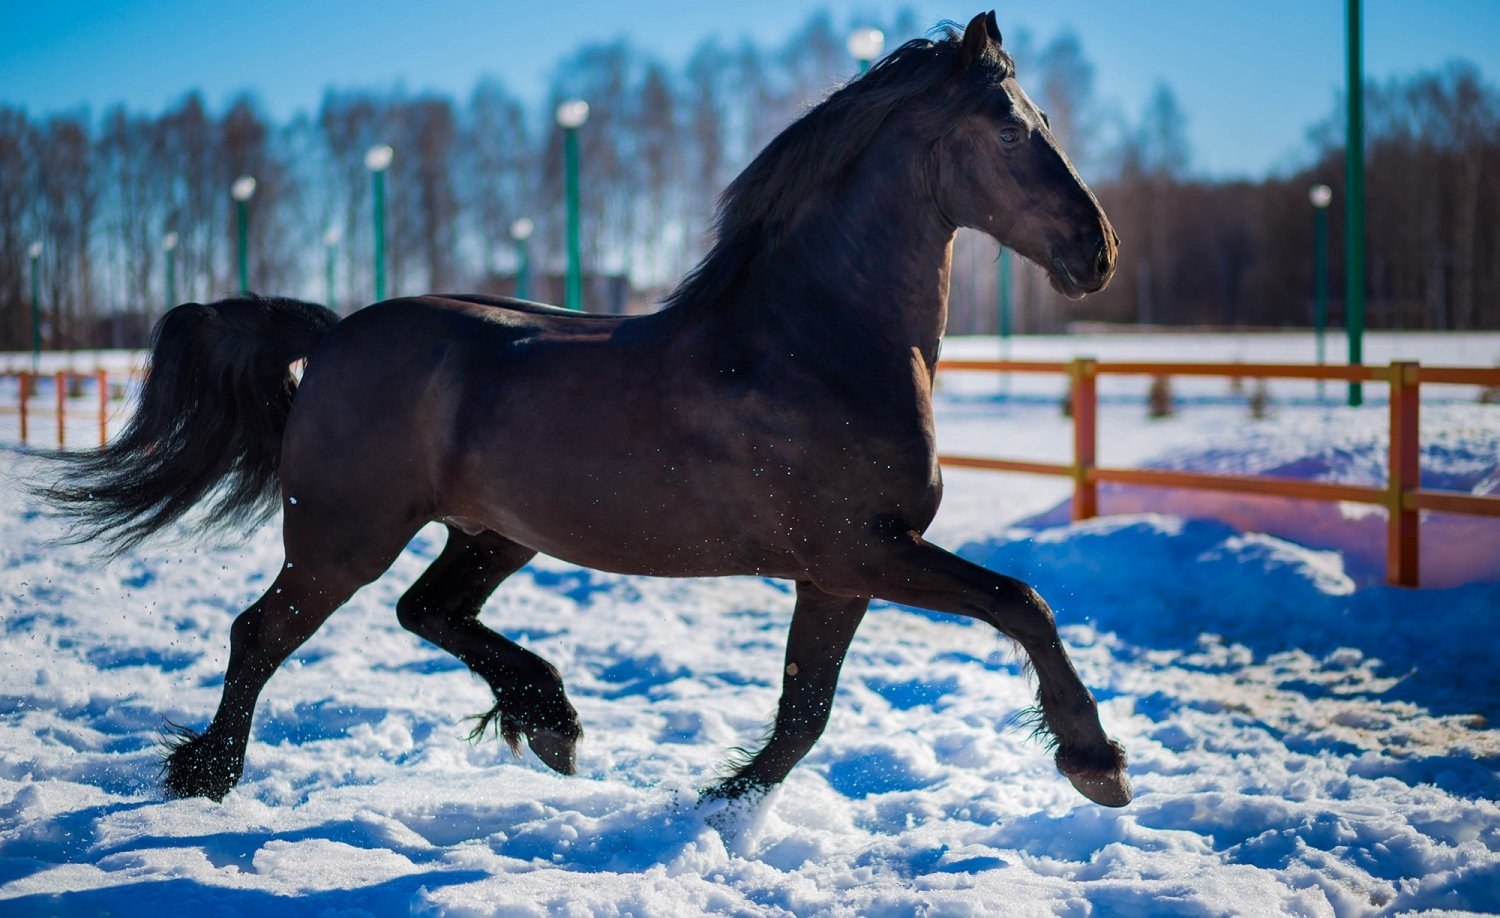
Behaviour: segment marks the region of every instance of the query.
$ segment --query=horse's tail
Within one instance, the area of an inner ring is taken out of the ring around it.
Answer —
[[[113,441],[99,449],[47,453],[63,466],[55,482],[36,489],[74,523],[70,541],[103,540],[116,555],[169,525],[196,504],[208,499],[204,524],[222,530],[258,524],[276,510],[281,443],[298,382],[290,365],[308,355],[339,318],[325,307],[293,300],[246,295],[208,305],[184,304],[169,311],[154,329],[146,377],[133,418]]]

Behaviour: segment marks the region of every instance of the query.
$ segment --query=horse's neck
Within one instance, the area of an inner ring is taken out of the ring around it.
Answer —
[[[871,360],[897,356],[907,360],[915,348],[930,368],[934,364],[946,321],[954,230],[929,198],[919,164],[909,150],[891,150],[902,138],[892,137],[872,145],[847,178],[814,202],[782,243],[777,257],[767,260],[762,268],[767,284],[778,292],[759,306],[779,311],[778,325],[794,334],[801,330],[807,347],[840,348],[855,342]]]

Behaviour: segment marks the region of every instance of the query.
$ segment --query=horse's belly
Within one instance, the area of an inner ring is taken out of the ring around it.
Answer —
[[[800,571],[774,521],[779,518],[770,499],[758,499],[726,481],[681,474],[682,466],[660,470],[622,461],[590,467],[564,467],[564,463],[514,465],[503,463],[491,465],[480,486],[459,488],[470,498],[444,515],[460,528],[482,526],[545,554],[588,567],[622,573],[667,576],[707,576],[746,574],[793,577]]]
[[[506,537],[551,556],[586,567],[623,574],[682,577],[738,575],[747,574],[797,579],[805,574],[790,552],[721,533],[668,524],[660,526],[623,525],[601,518],[579,517],[570,525],[531,522],[511,516],[495,528]]]

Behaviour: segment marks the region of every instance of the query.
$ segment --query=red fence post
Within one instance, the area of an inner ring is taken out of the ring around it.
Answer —
[[[65,444],[66,402],[66,371],[57,371],[54,378],[57,421],[57,439],[59,448],[63,448]]]
[[[28,401],[33,380],[28,372],[22,371],[19,375],[19,386],[20,384],[18,403],[19,412],[20,440],[23,445],[27,444],[29,435],[28,414]]]
[[[1395,361],[1390,365],[1390,431],[1388,484],[1387,579],[1391,585],[1415,587],[1419,584],[1419,513],[1414,504],[1412,494],[1420,485],[1419,412],[1419,367],[1417,362]]]
[[[101,448],[107,445],[108,437],[108,374],[106,369],[100,367],[96,372],[96,384],[98,392],[99,427],[100,444]]]
[[[1069,370],[1072,383],[1072,413],[1074,429],[1074,462],[1073,466],[1074,492],[1071,517],[1076,521],[1092,518],[1098,514],[1097,485],[1091,474],[1096,464],[1096,361],[1091,358],[1076,358],[1071,362]]]

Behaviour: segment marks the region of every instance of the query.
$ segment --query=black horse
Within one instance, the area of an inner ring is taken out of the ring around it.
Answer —
[[[425,296],[378,303],[340,321],[323,307],[249,296],[173,309],[158,326],[139,410],[118,440],[97,451],[65,455],[64,476],[46,494],[79,519],[78,535],[128,547],[205,501],[205,521],[233,527],[282,509],[285,563],[268,591],[234,621],[221,706],[204,732],[178,731],[163,770],[168,792],[221,799],[240,779],[256,697],[277,667],[359,588],[380,576],[422,525],[439,520],[450,529],[446,549],[397,604],[400,624],[455,655],[490,684],[497,702],[478,728],[494,722],[514,749],[522,735],[546,765],[571,774],[582,729],[555,667],[479,623],[479,611],[496,586],[539,552],[610,572],[665,576],[765,575],[797,582],[778,713],[767,743],[709,793],[731,797],[780,783],[824,730],[844,655],[872,597],[980,619],[1019,642],[1038,677],[1039,726],[1055,743],[1057,766],[1088,799],[1116,807],[1131,800],[1123,749],[1102,731],[1094,700],[1067,657],[1047,603],[1028,585],[969,563],[923,540],[942,497],[930,398],[945,318],[955,228],[978,228],[1047,269],[1055,289],[1073,298],[1104,288],[1113,273],[1118,240],[1100,207],[1049,133],[1046,118],[1018,86],[992,12],[936,39],[910,41],[786,128],[725,191],[714,248],[655,314],[632,318],[579,315],[537,304],[476,296]],[[307,359],[300,388],[290,366]]]

